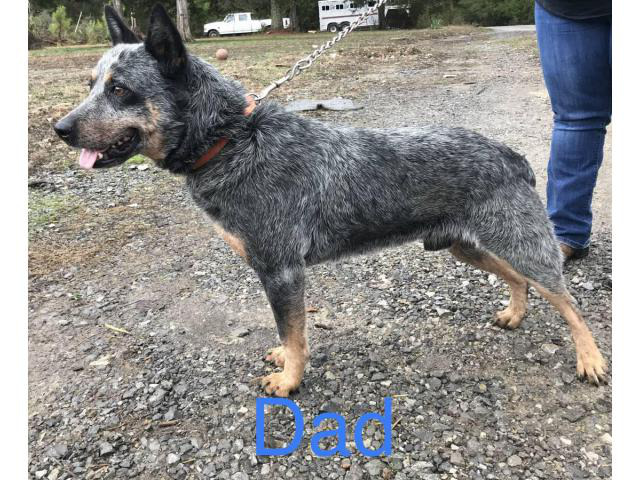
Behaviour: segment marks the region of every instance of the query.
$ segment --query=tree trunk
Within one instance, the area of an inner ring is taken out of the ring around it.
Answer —
[[[36,46],[38,42],[35,36],[29,28],[28,33],[28,49],[30,50],[36,48]]]
[[[385,9],[385,5],[383,4],[378,7],[378,19],[379,23],[378,28],[382,30],[383,28],[384,30],[386,26]]]
[[[299,20],[297,12],[297,0],[291,0],[290,7],[290,11],[289,15],[290,19],[290,27],[292,32],[295,32],[300,31],[299,24]]]
[[[282,30],[283,28],[282,14],[280,6],[277,0],[270,0],[271,10],[271,30],[273,31]]]
[[[123,15],[123,9],[122,0],[112,0],[113,7],[117,12],[120,16],[120,17],[124,18]]]
[[[182,38],[186,42],[190,42],[194,40],[191,34],[189,21],[188,4],[188,0],[176,0],[177,14],[177,20],[176,24]]]

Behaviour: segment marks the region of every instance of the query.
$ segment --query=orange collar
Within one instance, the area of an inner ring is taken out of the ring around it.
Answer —
[[[206,152],[197,160],[193,166],[192,170],[196,170],[207,164],[210,160],[220,153],[220,152],[228,142],[230,140],[226,137],[222,137]],[[244,110],[244,115],[249,117],[256,107],[256,103],[254,97],[251,95],[246,95],[245,97],[248,103]]]

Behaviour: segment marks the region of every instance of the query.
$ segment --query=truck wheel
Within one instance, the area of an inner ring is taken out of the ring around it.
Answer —
[[[219,32],[215,30],[210,30],[208,33],[208,37],[217,37],[219,36]]]
[[[350,27],[350,23],[349,22],[345,22],[341,24],[340,24],[339,28],[341,31],[345,29]]]
[[[332,33],[334,33],[338,32],[338,25],[337,25],[333,23],[329,25],[328,24],[327,30]]]

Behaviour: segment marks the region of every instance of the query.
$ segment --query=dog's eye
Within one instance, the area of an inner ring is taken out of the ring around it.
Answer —
[[[116,96],[121,97],[125,95],[126,93],[126,89],[122,87],[118,86],[114,86],[116,87],[113,87],[113,92]]]

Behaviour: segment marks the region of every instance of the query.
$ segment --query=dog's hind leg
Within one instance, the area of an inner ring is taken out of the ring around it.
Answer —
[[[548,301],[557,309],[569,325],[576,349],[578,377],[587,377],[595,385],[604,379],[606,364],[589,330],[565,285],[562,269],[563,259],[558,243],[541,201],[531,186],[521,183],[506,185],[492,197],[469,212],[469,219],[481,249],[488,251],[499,261],[505,264],[522,276]]]
[[[570,328],[575,345],[577,358],[576,370],[579,377],[585,377],[592,383],[597,385],[604,380],[604,375],[607,369],[606,363],[599,350],[588,327],[584,321],[580,312],[575,304],[574,300],[569,293],[565,290],[558,293],[551,291],[538,283],[532,280],[532,286],[538,290],[543,297],[553,305],[566,320]]]
[[[286,397],[300,385],[309,355],[309,351],[306,332],[306,324],[304,300],[304,271],[302,266],[277,269],[268,273],[258,273],[261,279],[274,314],[282,346],[272,350],[266,358],[284,368],[282,372],[273,373],[262,378],[262,386],[268,394],[274,394],[281,397]]]
[[[568,323],[575,344],[577,360],[576,369],[579,377],[586,377],[592,383],[597,385],[603,380],[606,369],[606,364],[596,344],[573,299],[564,286],[562,277],[558,278],[547,287],[543,286],[540,282],[524,276],[519,273],[506,261],[491,253],[485,253],[479,250],[466,248],[455,245],[450,249],[456,257],[477,267],[502,276],[510,286],[512,293],[510,305],[506,310],[498,313],[498,325],[509,328],[515,328],[520,324],[526,303],[527,283],[531,284],[548,301],[553,305]],[[501,323],[508,318],[507,324]]]
[[[454,257],[477,268],[494,274],[500,277],[507,283],[510,288],[510,301],[508,307],[496,314],[496,324],[503,328],[513,329],[518,328],[526,312],[527,304],[527,295],[528,285],[526,279],[515,271],[507,262],[503,261],[491,254],[461,243],[455,243],[449,250]]]

